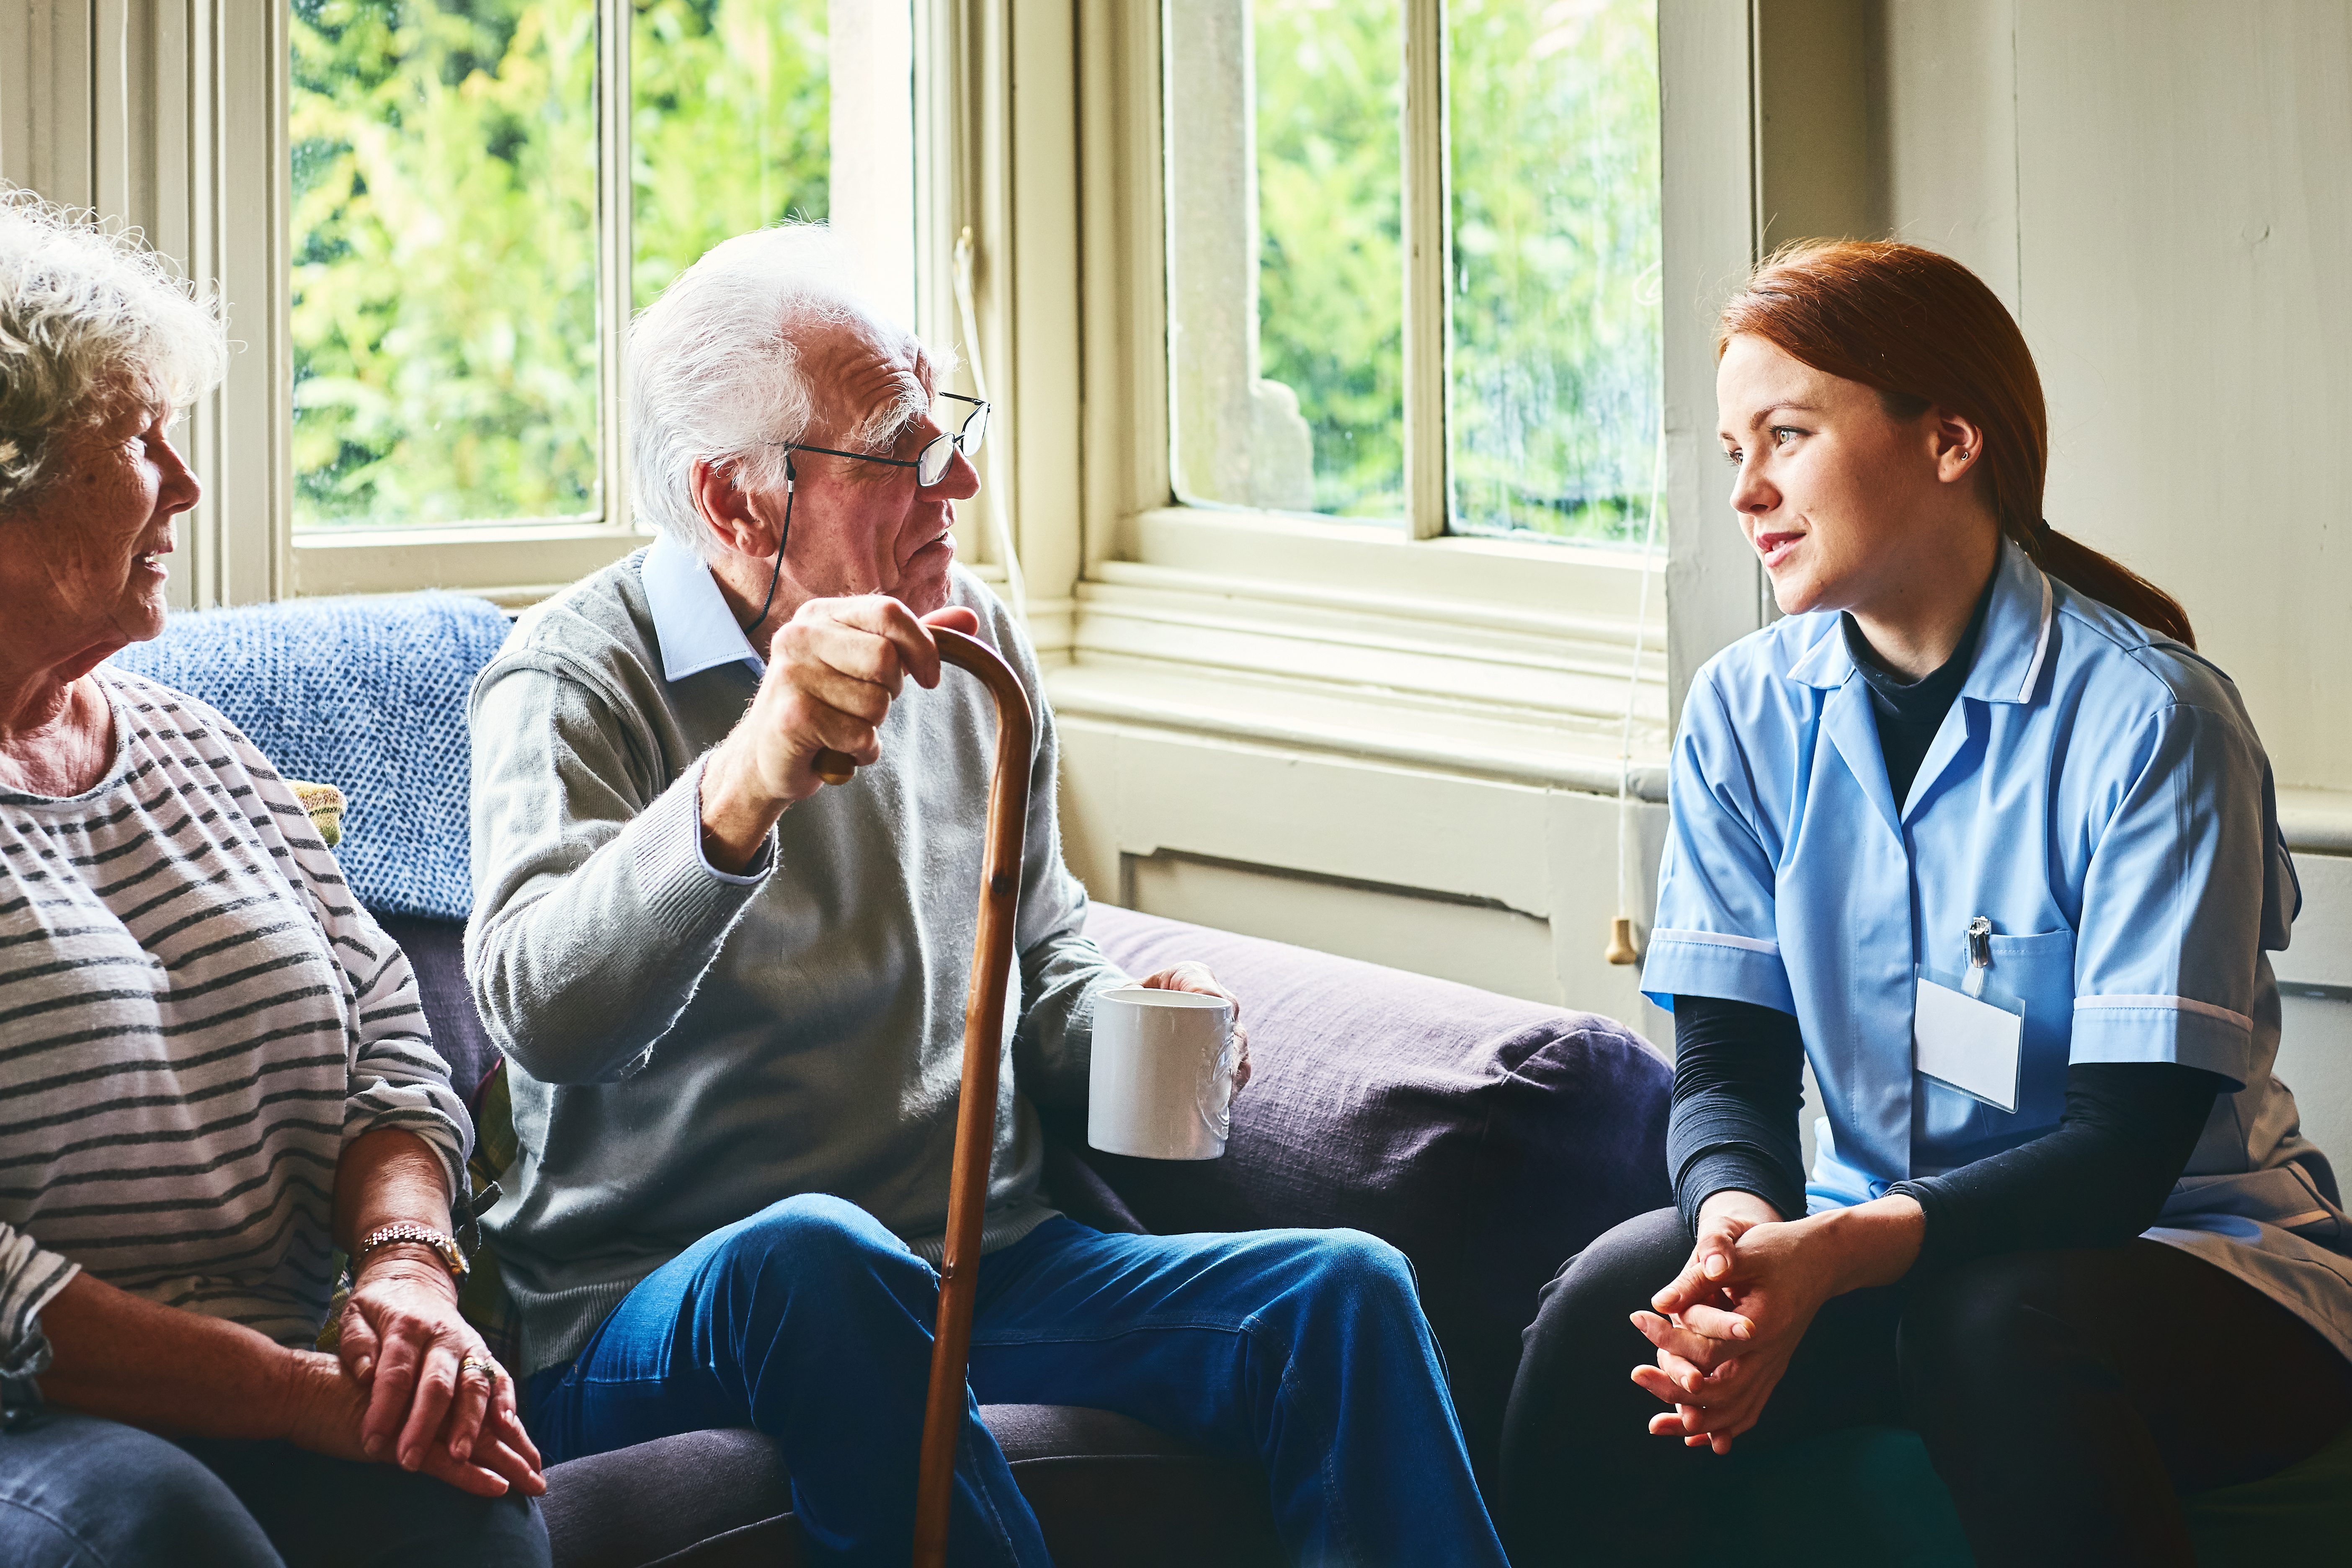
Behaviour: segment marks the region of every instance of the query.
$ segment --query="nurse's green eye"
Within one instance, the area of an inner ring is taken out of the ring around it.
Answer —
[[[1745,455],[1738,448],[1727,448],[1723,454],[1727,463],[1736,468],[1741,466]]]
[[[1785,447],[1790,440],[1804,433],[1792,427],[1777,426],[1770,429],[1769,434],[1777,447]]]

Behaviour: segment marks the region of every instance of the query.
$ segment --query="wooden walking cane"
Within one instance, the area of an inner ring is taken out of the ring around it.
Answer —
[[[965,1042],[940,1300],[919,1461],[913,1543],[914,1568],[944,1568],[952,1473],[966,1408],[966,1371],[989,1172],[992,1155],[1003,1018],[1010,979],[1028,801],[1034,721],[1027,696],[1007,662],[984,642],[950,629],[931,628],[943,660],[979,677],[994,700],[998,731],[987,810],[986,847],[965,1023]],[[816,773],[830,784],[846,783],[856,765],[845,754],[824,750],[815,760]]]

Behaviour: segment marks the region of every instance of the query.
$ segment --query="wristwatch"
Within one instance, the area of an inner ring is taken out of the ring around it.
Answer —
[[[413,1243],[428,1247],[439,1256],[457,1282],[462,1287],[469,1272],[468,1261],[455,1238],[448,1234],[412,1221],[400,1221],[380,1226],[362,1239],[351,1254],[350,1262],[354,1277],[369,1255],[384,1246],[398,1243]]]

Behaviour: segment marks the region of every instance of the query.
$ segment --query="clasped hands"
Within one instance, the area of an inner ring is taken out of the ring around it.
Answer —
[[[1653,1299],[1653,1310],[1632,1313],[1632,1322],[1655,1348],[1654,1363],[1633,1368],[1632,1380],[1672,1408],[1650,1418],[1649,1432],[1727,1455],[1735,1439],[1755,1426],[1824,1301],[1851,1289],[1894,1283],[1910,1268],[1924,1236],[1924,1213],[1908,1196],[1893,1196],[1788,1222],[1761,1199],[1744,1192],[1724,1191],[1708,1198],[1700,1210],[1696,1244],[1683,1271]]]
[[[348,1458],[395,1463],[479,1496],[501,1496],[511,1488],[535,1497],[545,1490],[541,1457],[520,1419],[513,1376],[492,1360],[479,1334],[458,1312],[457,1284],[438,1258],[424,1248],[397,1243],[371,1255],[356,1279],[343,1311],[337,1355],[301,1354],[293,1362],[292,1438],[302,1447]],[[468,1358],[488,1364],[489,1372],[464,1370]]]
[[[1653,1310],[1633,1313],[1633,1324],[1655,1346],[1655,1363],[1638,1366],[1632,1373],[1634,1383],[1672,1407],[1651,1417],[1648,1431],[1727,1454],[1735,1439],[1754,1426],[1826,1294],[1816,1288],[1799,1257],[1801,1245],[1769,1205],[1745,1193],[1722,1193],[1702,1208],[1694,1251],[1681,1272],[1652,1299]]]

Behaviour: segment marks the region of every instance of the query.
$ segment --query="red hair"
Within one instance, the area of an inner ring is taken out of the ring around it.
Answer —
[[[1934,406],[1974,423],[1984,439],[1980,479],[2004,533],[2043,570],[2077,591],[2193,649],[2196,642],[2186,612],[2175,598],[2117,561],[2050,528],[2042,514],[2048,451],[2047,410],[2038,374],[2020,329],[1998,298],[1968,268],[1938,253],[1895,241],[1799,241],[1762,262],[1722,311],[1717,338],[1718,356],[1734,334],[1753,334],[1817,371],[1873,387],[1894,416],[1910,420]]]

